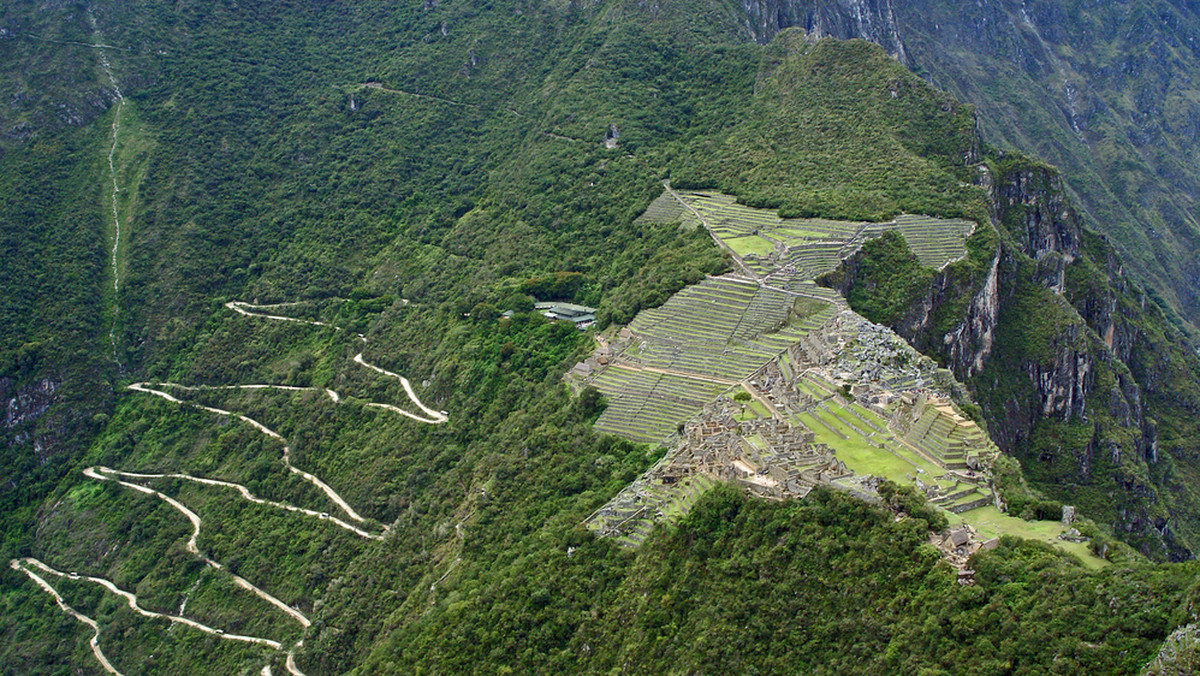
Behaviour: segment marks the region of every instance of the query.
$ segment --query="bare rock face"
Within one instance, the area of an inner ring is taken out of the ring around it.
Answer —
[[[48,410],[54,401],[58,386],[54,381],[48,378],[42,378],[30,384],[18,387],[14,386],[9,378],[0,379],[0,398],[4,403],[4,426],[10,430],[22,424],[33,422]]]
[[[814,38],[831,37],[842,39],[860,38],[880,45],[902,64],[911,65],[899,32],[891,0],[743,0],[742,4],[746,19],[746,28],[752,38],[762,44],[769,42],[779,31],[791,27],[801,27]]]
[[[987,275],[981,287],[971,299],[964,321],[956,328],[943,336],[942,340],[949,350],[949,360],[954,370],[961,378],[968,379],[982,371],[985,361],[991,354],[1000,305],[999,292],[999,268],[1000,256],[998,251],[993,258]]]
[[[1180,376],[1165,365],[1193,359],[1162,337],[1148,338],[1146,293],[1128,279],[1114,249],[1102,237],[1086,232],[1056,171],[1028,159],[1001,155],[980,172],[980,183],[989,191],[991,220],[997,236],[985,266],[977,250],[969,272],[950,266],[935,274],[926,295],[891,326],[919,350],[936,356],[975,392],[997,446],[1018,458],[1044,490],[1079,505],[1085,514],[1107,522],[1145,553],[1166,558],[1187,558],[1196,534],[1175,532],[1184,516],[1200,506],[1177,504],[1168,486],[1189,480],[1180,462],[1161,464],[1162,449],[1149,393]],[[848,259],[835,281],[843,293],[865,280],[858,256]],[[1100,495],[1097,485],[1116,486]]]
[[[53,414],[46,416],[62,399],[59,393],[60,383],[48,377],[43,377],[18,386],[11,378],[0,378],[0,405],[3,409],[2,415],[3,425],[0,429],[0,447],[6,443],[20,455],[31,457],[31,463],[42,464],[57,453],[61,445],[59,439],[61,430]],[[15,477],[9,477],[0,488],[0,492],[16,488]]]

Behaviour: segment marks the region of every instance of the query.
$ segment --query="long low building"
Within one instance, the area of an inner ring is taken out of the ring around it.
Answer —
[[[595,322],[595,308],[564,302],[536,302],[535,309],[541,311],[544,316],[556,320],[570,321],[582,331]]]

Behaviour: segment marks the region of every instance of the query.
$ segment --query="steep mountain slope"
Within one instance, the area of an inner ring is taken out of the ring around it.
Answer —
[[[7,228],[23,265],[4,268],[6,373],[21,411],[48,411],[15,424],[6,453],[6,529],[0,549],[0,664],[25,674],[97,669],[97,649],[119,670],[169,673],[658,670],[680,664],[775,670],[804,658],[814,671],[986,669],[1136,672],[1175,628],[1194,620],[1194,566],[1150,564],[1095,529],[1093,542],[1117,564],[1098,574],[1040,545],[1007,540],[977,558],[978,583],[963,587],[926,541],[931,521],[922,501],[903,493],[877,507],[821,490],[807,502],[771,504],[718,489],[677,528],[657,530],[633,553],[591,535],[580,522],[660,457],[661,451],[594,432],[599,397],[569,397],[561,374],[593,347],[589,336],[533,313],[528,292],[598,306],[600,323],[624,321],[730,264],[706,235],[636,218],[671,181],[724,190],[756,204],[822,217],[875,218],[904,210],[977,221],[960,287],[968,296],[987,279],[993,252],[1014,239],[976,165],[983,157],[968,108],[923,83],[876,47],[785,33],[764,47],[745,39],[746,11],[738,2],[442,3],[130,3],[63,6],[64,35],[88,9],[114,49],[104,52],[121,93],[104,114],[78,128],[36,124],[29,140],[3,151]],[[29,429],[69,430],[44,458],[32,455]],[[60,400],[37,400],[39,382],[61,371]],[[1190,385],[1160,382],[1165,396],[1187,397]],[[1169,335],[1156,315],[1144,316],[1150,336]],[[1061,301],[1031,294],[1038,312]],[[1079,288],[1081,306],[1105,292]],[[978,650],[955,649],[969,633]]]
[[[1185,558],[1196,545],[1193,514],[1197,508],[1190,475],[1195,449],[1196,403],[1191,396],[1200,381],[1200,361],[1189,349],[1181,328],[1171,324],[1172,312],[1156,304],[1139,285],[1129,280],[1113,248],[1102,238],[1083,229],[1057,174],[1052,169],[1018,156],[1007,155],[989,162],[986,175],[1000,237],[975,250],[978,261],[973,272],[949,267],[919,289],[907,283],[921,266],[894,264],[912,257],[902,243],[865,251],[825,281],[844,291],[851,303],[872,318],[890,324],[926,352],[938,356],[972,387],[998,445],[1021,460],[1026,476],[1040,488],[1106,522],[1149,555]],[[899,286],[905,290],[900,312],[886,316],[877,309],[879,292]]]
[[[1200,48],[1195,37],[1200,26],[1195,4],[1178,0],[1133,0],[1099,3],[1053,0],[1005,0],[981,3],[960,3],[929,0],[747,0],[746,34],[763,41],[789,26],[799,26],[817,34],[871,40],[938,87],[975,106],[988,143],[1020,149],[1059,167],[1089,226],[1112,239],[1131,269],[1195,325],[1200,314],[1198,277],[1193,252],[1200,241],[1200,216],[1197,212],[1200,178],[1189,159],[1197,153],[1200,113],[1195,82],[1200,69]]]

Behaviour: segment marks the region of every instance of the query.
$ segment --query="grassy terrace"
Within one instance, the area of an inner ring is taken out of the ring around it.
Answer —
[[[748,254],[752,254],[760,256],[766,256],[772,251],[774,244],[770,241],[756,235],[748,235],[750,236],[737,237],[724,240],[727,245],[736,253],[740,256],[745,256]]]
[[[664,193],[654,200],[648,208],[638,217],[637,221],[642,222],[663,224],[684,223],[689,221],[694,224],[696,220],[685,207],[668,192]]]
[[[614,514],[603,516],[595,515],[584,523],[593,530],[602,530],[607,527],[618,527],[622,534],[615,539],[623,546],[634,547],[640,545],[649,534],[657,521],[670,523],[684,516],[694,505],[701,495],[715,484],[715,480],[705,475],[693,475],[677,483],[664,485],[660,480],[641,478],[625,489],[612,501]]]
[[[638,441],[657,443],[674,431],[677,425],[697,413],[702,406],[754,372],[827,320],[837,309],[834,304],[798,299],[791,294],[733,275],[711,278],[677,293],[661,307],[641,311],[629,326],[636,338],[618,357],[621,365],[605,368],[593,382],[607,396],[609,407],[596,423],[597,428]]]
[[[927,485],[936,483],[948,497],[939,506],[945,509],[974,502],[991,494],[987,489],[947,478],[945,469],[892,434],[883,418],[874,412],[837,394],[833,386],[812,374],[806,374],[795,382],[799,390],[813,396],[819,403],[817,407],[789,417],[813,431],[816,441],[834,449],[838,458],[857,474],[882,476],[900,484],[912,484],[915,477]],[[994,506],[988,505],[956,514],[948,513],[951,523],[965,522],[972,524],[985,539],[1008,534],[1042,541],[1077,556],[1089,567],[1098,568],[1108,564],[1091,554],[1085,543],[1065,542],[1057,537],[1066,530],[1058,521],[1029,522],[999,512]],[[942,428],[930,425],[932,435]]]
[[[776,289],[760,286],[742,278],[728,276],[708,279],[675,295],[663,307],[642,311],[629,326],[645,343],[621,356],[624,360],[646,366],[692,373],[734,381],[742,379],[825,321],[836,309],[831,305],[823,305],[802,317],[794,315],[795,297]]]
[[[959,219],[940,219],[931,217],[905,214],[897,217],[892,223],[872,225],[864,233],[864,239],[878,236],[888,230],[896,230],[903,235],[910,248],[917,256],[923,265],[928,267],[939,268],[948,263],[964,256],[966,252],[964,242],[973,230],[974,226],[972,222]]]
[[[809,374],[797,383],[800,388],[822,401],[818,407],[806,412],[792,415],[792,419],[813,431],[816,441],[833,448],[838,458],[857,474],[881,476],[901,484],[911,484],[917,476],[925,484],[937,484],[952,498],[938,506],[945,508],[971,503],[990,494],[985,488],[944,478],[946,470],[906,445],[886,430],[886,421],[872,411],[834,395],[831,387]],[[1059,521],[1044,521],[1030,522],[999,512],[994,506],[989,505],[956,514],[948,514],[951,523],[966,522],[975,527],[985,539],[1007,534],[1038,540],[1075,555],[1091,568],[1099,568],[1108,564],[1091,554],[1086,543],[1075,543],[1059,540],[1057,536],[1066,530]]]
[[[1059,521],[1026,521],[1001,512],[992,506],[986,506],[956,516],[972,525],[985,537],[997,537],[1001,535],[1012,535],[1040,541],[1077,556],[1085,566],[1094,569],[1100,569],[1110,565],[1108,561],[1092,555],[1086,543],[1076,543],[1059,540],[1057,536],[1066,530]],[[950,523],[956,523],[953,517]]]
[[[706,403],[714,399],[730,386],[681,376],[612,366],[597,377],[593,384],[608,398],[608,407],[594,425],[597,429],[645,443],[660,443],[676,429],[677,425],[691,417]]]
[[[801,276],[812,278],[836,268],[841,260],[857,251],[864,241],[890,230],[900,231],[923,265],[938,268],[965,255],[965,238],[973,231],[974,225],[971,221],[905,214],[885,223],[871,223],[808,218],[782,219],[773,211],[737,204],[734,197],[715,193],[683,191],[678,194],[699,215],[711,232],[740,256],[751,270],[758,274],[767,275],[784,266],[792,265]],[[679,221],[694,225],[697,221],[688,209],[683,215],[664,200],[678,201],[665,192],[642,217],[658,222]],[[777,244],[784,254],[775,253]]]

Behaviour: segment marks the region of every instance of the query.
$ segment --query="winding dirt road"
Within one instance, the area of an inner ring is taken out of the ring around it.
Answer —
[[[242,484],[209,478],[198,477],[184,473],[139,473],[120,471],[104,467],[88,468],[101,473],[133,479],[162,479],[167,478],[178,479],[199,484],[233,488],[245,499],[253,503],[270,506],[282,510],[304,514],[308,516],[328,521],[365,539],[382,540],[391,529],[385,526],[382,533],[372,533],[334,516],[288,503],[270,500],[259,497]]]
[[[165,614],[147,610],[140,606],[135,595],[119,588],[108,579],[84,575],[71,574],[57,570],[32,557],[20,558],[9,563],[15,569],[29,573],[28,566],[33,566],[46,573],[64,578],[84,580],[100,585],[110,592],[124,599],[131,610],[145,617],[156,618],[183,625],[214,635],[221,639],[262,645],[278,650],[282,649],[282,643],[265,638],[236,634],[231,634],[185,617]]]
[[[182,513],[192,523],[193,531],[186,545],[187,550],[211,568],[228,573],[237,585],[252,592],[260,598],[275,606],[299,623],[304,628],[311,626],[311,621],[304,615],[284,602],[230,571],[225,566],[202,553],[198,547],[197,542],[202,524],[201,518],[194,512],[178,501],[158,491],[136,483],[121,480],[108,474],[116,474],[115,470],[103,467],[90,467],[83,470],[84,476],[103,481],[113,481],[118,484],[145,494],[157,497]]]
[[[224,306],[245,316],[254,317],[326,327],[342,332],[343,328],[326,322],[264,313],[250,311],[293,306],[298,303],[283,303],[258,305],[240,301],[229,301]],[[365,337],[361,334],[356,335],[365,342]]]
[[[128,386],[128,389],[154,395],[176,404],[193,407],[220,415],[236,418],[245,422],[269,437],[279,441],[283,444],[282,462],[289,471],[300,476],[318,488],[353,520],[361,523],[366,521],[331,487],[314,475],[296,467],[290,461],[291,449],[282,435],[256,420],[245,415],[180,399],[155,387],[175,387],[183,389],[203,389],[164,383],[155,385],[150,383],[135,383]]]
[[[22,565],[18,559],[14,559],[9,562],[10,567],[18,571],[23,572],[29,577],[40,587],[54,598],[57,604],[64,612],[92,629],[94,633],[90,641],[90,647],[94,655],[106,672],[120,676],[121,672],[116,669],[108,660],[99,647],[99,640],[100,632],[98,622],[80,613],[66,603],[56,589],[40,576]]]
[[[238,575],[200,550],[197,542],[203,522],[199,515],[177,500],[135,480],[176,479],[203,485],[234,489],[242,498],[250,502],[327,521],[364,539],[383,540],[391,529],[385,525],[380,533],[373,533],[355,524],[368,523],[339,494],[313,474],[295,467],[291,462],[291,448],[283,436],[260,422],[243,414],[182,399],[165,390],[199,391],[208,390],[276,390],[292,392],[321,392],[336,405],[343,403],[343,398],[333,389],[264,384],[212,386],[189,386],[172,383],[137,382],[128,386],[128,390],[152,395],[173,403],[240,420],[283,445],[282,461],[289,471],[300,476],[323,492],[346,516],[348,520],[289,503],[261,498],[241,484],[177,472],[155,473],[122,471],[102,466],[89,467],[83,470],[84,475],[94,480],[109,481],[163,501],[182,514],[192,524],[192,533],[186,544],[187,550],[210,568],[228,573],[236,584],[276,607],[306,629],[313,624],[304,614]],[[141,608],[135,595],[119,588],[109,580],[59,571],[34,558],[12,559],[9,566],[22,572],[53,597],[63,611],[93,630],[90,646],[96,659],[108,673],[120,674],[99,648],[100,624],[68,605],[49,582],[32,569],[64,578],[88,580],[123,598],[131,609],[142,616],[162,619],[194,628],[227,640],[241,641],[283,650],[282,642],[265,638],[227,633],[182,616],[182,605],[178,615],[161,614]],[[426,415],[420,415],[389,404],[366,402],[365,406],[384,409],[427,424],[448,423],[448,413],[430,408],[421,402],[407,378],[369,363],[360,351],[354,358],[354,362],[387,377],[398,379],[409,398]],[[342,331],[341,327],[324,322],[261,312],[294,304],[259,305],[232,300],[225,307],[246,316],[320,326]],[[301,639],[287,650],[285,667],[292,676],[304,676],[295,661],[295,653],[304,644]],[[363,334],[355,334],[361,342],[367,342]],[[263,668],[262,673],[270,674],[269,666]],[[114,218],[116,186],[114,181]]]
[[[363,355],[360,351],[354,358],[354,362],[387,376],[398,379],[409,398],[423,411],[431,417],[425,418],[388,404],[374,403],[367,403],[366,406],[385,409],[404,415],[415,420],[429,424],[442,424],[448,422],[449,418],[446,412],[433,410],[422,403],[417,396],[409,380],[402,376],[369,363],[363,359]]]

